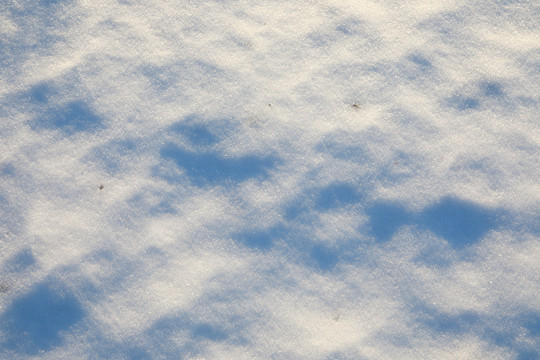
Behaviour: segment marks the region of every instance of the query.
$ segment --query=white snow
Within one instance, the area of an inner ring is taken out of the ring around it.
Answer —
[[[536,1],[459,1],[273,0],[262,2],[238,0],[171,1],[6,0],[0,6],[0,359],[536,359],[540,357],[540,26],[540,7]]]

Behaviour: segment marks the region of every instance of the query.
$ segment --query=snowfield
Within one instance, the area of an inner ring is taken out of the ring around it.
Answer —
[[[345,0],[152,0],[5,0],[0,3],[0,359],[540,359],[540,5],[536,0],[447,1]]]

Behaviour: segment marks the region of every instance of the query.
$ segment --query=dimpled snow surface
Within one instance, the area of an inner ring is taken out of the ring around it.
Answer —
[[[540,5],[539,1],[389,0],[109,0],[1,0],[0,5],[0,359],[138,359],[490,359],[540,359]]]

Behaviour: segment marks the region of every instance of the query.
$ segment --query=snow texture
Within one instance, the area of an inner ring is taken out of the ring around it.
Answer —
[[[540,356],[540,2],[533,0],[447,1],[339,0],[179,0],[2,0],[0,8],[0,359],[536,359]]]

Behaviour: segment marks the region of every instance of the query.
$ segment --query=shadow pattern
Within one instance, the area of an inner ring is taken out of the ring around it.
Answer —
[[[417,320],[424,325],[438,333],[451,334],[460,334],[472,331],[482,323],[481,315],[473,311],[465,311],[455,314],[442,313],[433,308],[423,304],[418,307],[415,311],[418,317]]]
[[[502,83],[491,80],[483,80],[476,83],[470,84],[464,90],[457,92],[446,100],[446,105],[460,111],[476,110],[487,107],[485,106],[494,107],[504,105],[506,110],[513,109],[516,101],[509,101],[509,98]]]
[[[83,319],[85,315],[81,304],[73,294],[65,290],[46,283],[39,283],[30,292],[14,301],[0,317],[0,325],[5,336],[1,343],[2,348],[24,354],[33,355],[43,351],[48,351],[62,344],[61,334]]]
[[[251,156],[236,157],[236,158],[222,156],[216,153],[204,153],[187,151],[171,143],[161,148],[161,156],[166,159],[170,159],[174,161],[178,167],[182,168],[195,185],[216,185],[222,183],[239,183],[251,179],[264,179],[269,177],[269,171],[276,166],[279,158],[272,156],[263,157]]]
[[[175,134],[180,134],[188,138],[191,144],[200,147],[208,147],[216,144],[221,140],[224,133],[227,133],[227,121],[218,119],[201,122],[201,121],[197,116],[192,114],[184,118],[180,121],[169,128],[169,130]],[[219,128],[219,134],[212,130],[210,125],[206,124],[209,122],[215,125],[216,128]]]
[[[461,248],[473,244],[482,238],[489,231],[497,227],[497,212],[470,202],[451,197],[447,197],[442,199],[437,203],[423,210],[418,217],[418,223],[427,228],[437,235],[443,237],[453,246],[457,248]]]
[[[251,249],[266,250],[270,249],[274,244],[275,240],[282,236],[286,235],[287,232],[284,226],[280,225],[276,225],[267,229],[261,230],[256,230],[241,232],[234,235],[233,234],[233,238],[246,246]]]
[[[352,261],[357,258],[357,239],[345,237],[337,240],[334,244],[321,243],[317,241],[316,228],[321,214],[339,210],[345,208],[353,209],[364,201],[365,197],[353,184],[342,182],[333,182],[323,187],[310,189],[291,201],[284,210],[284,225],[281,234],[285,244],[297,258],[316,271],[329,272],[334,271],[340,263]]]
[[[69,102],[58,109],[50,109],[42,117],[37,117],[31,124],[31,126],[34,130],[39,129],[54,130],[58,129],[67,135],[73,135],[82,132],[93,132],[98,130],[103,127],[103,121],[91,108],[87,103],[81,100],[76,100]]]
[[[352,186],[346,183],[336,182],[338,183],[333,183],[321,189],[316,198],[315,205],[317,209],[325,211],[349,205],[355,204],[363,200],[363,196],[357,192],[357,190]]]
[[[447,240],[452,247],[459,249],[469,246],[477,242],[490,231],[498,227],[499,221],[502,217],[502,211],[486,208],[474,203],[453,197],[445,197],[436,203],[426,208],[419,213],[408,212],[401,204],[383,201],[375,203],[367,209],[367,213],[370,218],[370,225],[372,234],[378,242],[385,242],[389,240],[398,228],[404,225],[415,225],[421,228],[426,229]]]
[[[440,335],[462,336],[466,334],[480,338],[498,347],[502,347],[508,349],[516,354],[516,359],[525,360],[538,359],[540,354],[540,315],[536,312],[525,312],[513,317],[506,317],[493,319],[493,317],[485,314],[481,314],[474,311],[466,310],[452,314],[439,311],[425,304],[419,304],[412,310],[416,317],[416,321]]]
[[[484,336],[490,342],[498,346],[507,348],[513,351],[516,355],[516,359],[521,360],[530,360],[540,358],[540,313],[532,311],[525,311],[516,317],[503,319],[504,326],[500,326],[488,328]]]
[[[101,168],[109,174],[114,176],[120,173],[129,167],[130,162],[137,154],[137,146],[135,140],[125,139],[116,139],[105,144],[94,147],[89,153],[85,160],[89,162],[95,163]]]
[[[32,250],[29,248],[24,248],[14,255],[14,256],[7,260],[6,265],[10,272],[14,272],[18,273],[22,272],[27,269],[30,268],[36,264],[36,259],[33,254]]]
[[[391,239],[392,236],[399,227],[410,222],[412,217],[403,206],[397,203],[384,201],[380,202],[377,202],[367,209],[367,213],[370,218],[370,225],[373,236],[380,242],[385,242]]]

